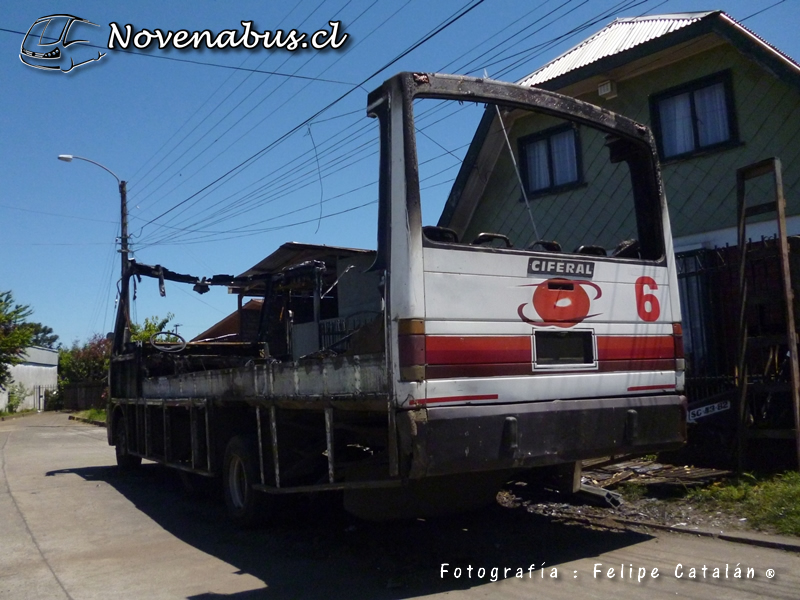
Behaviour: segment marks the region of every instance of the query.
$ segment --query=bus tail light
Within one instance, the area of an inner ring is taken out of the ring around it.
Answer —
[[[682,325],[679,323],[673,323],[673,331],[674,353],[676,364],[676,371],[685,371],[685,361],[683,341]]]
[[[398,324],[398,342],[400,373],[400,380],[405,381],[422,381],[425,377],[426,354],[425,331],[425,324],[423,319],[399,319]]]

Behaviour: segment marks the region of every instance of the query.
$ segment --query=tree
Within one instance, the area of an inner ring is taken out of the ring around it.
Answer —
[[[110,362],[111,346],[111,341],[100,334],[94,334],[84,345],[79,345],[77,341],[68,349],[63,348],[59,350],[59,385],[82,382],[105,381],[107,377]]]
[[[59,336],[54,334],[52,328],[39,323],[29,323],[33,333],[33,337],[31,345],[45,348],[54,349],[59,338]]]
[[[82,344],[75,340],[70,348],[59,348],[59,385],[83,382],[105,381],[107,377],[109,368],[112,344],[111,340],[99,334],[94,334],[88,341]],[[153,334],[162,331],[175,315],[168,313],[166,318],[155,316],[146,318],[143,324],[132,323],[130,327],[132,341],[148,341]]]
[[[30,325],[24,321],[32,312],[29,306],[17,304],[14,299],[11,291],[0,292],[0,385],[4,385],[10,378],[9,367],[21,362],[25,349],[30,346],[33,338],[33,331]]]
[[[95,334],[82,344],[75,340],[70,348],[59,348],[59,385],[83,382],[105,381],[108,374],[112,345],[112,341],[101,334]],[[166,318],[155,316],[146,318],[143,324],[131,323],[131,340],[136,341],[148,341],[153,334],[162,331],[175,315],[168,313]]]
[[[58,391],[45,402],[49,410],[60,410],[64,408],[66,400],[65,386],[72,384],[78,384],[99,382],[106,385],[110,361],[112,341],[99,334],[95,334],[86,342],[81,344],[76,340],[70,348],[60,347],[58,365]],[[105,396],[105,391],[100,398],[101,401]]]
[[[146,317],[143,324],[134,323],[130,323],[131,341],[148,342],[153,335],[160,332],[165,331],[168,324],[174,317],[174,313],[168,312],[166,317],[162,318],[156,315],[150,317]],[[172,341],[173,337],[161,338],[161,341]]]

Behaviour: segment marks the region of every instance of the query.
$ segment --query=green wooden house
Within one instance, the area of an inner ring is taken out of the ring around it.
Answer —
[[[690,399],[717,397],[735,388],[738,280],[732,268],[737,256],[737,216],[736,169],[776,156],[781,160],[789,236],[800,232],[800,64],[721,11],[713,11],[618,19],[519,82],[576,97],[651,126],[658,146],[678,266],[688,368],[687,382]],[[544,116],[502,117],[511,144],[505,143],[496,108],[487,106],[440,217],[439,226],[452,228],[462,240],[472,240],[483,231],[507,234],[516,247],[526,247],[538,238],[556,242],[566,253],[583,246],[602,246],[610,255],[621,242],[638,234],[629,190],[619,166],[606,163],[603,135]],[[780,296],[780,285],[774,263],[753,269],[750,286]],[[775,235],[777,227],[774,215],[764,214],[748,227],[748,236],[754,240]],[[771,179],[761,178],[748,184],[748,203],[763,202],[775,196]],[[781,315],[759,309],[760,329],[780,328]],[[779,348],[763,360],[775,363],[771,377],[780,377]],[[514,176],[509,145],[519,166],[524,195]],[[534,234],[524,196],[527,200],[538,232]],[[749,372],[767,373],[760,363]]]
[[[519,82],[583,99],[646,124],[653,128],[659,147],[676,251],[736,243],[736,169],[772,156],[781,158],[790,234],[800,233],[800,91],[800,65],[724,13],[716,11],[619,19]],[[604,141],[579,130],[566,131],[560,123],[545,118],[512,127],[512,138],[535,218],[553,224],[548,233],[566,249],[588,242],[613,248],[624,231],[606,231],[604,216],[618,209],[619,196],[610,192],[607,203],[596,203],[597,195],[615,189],[613,172],[589,159]],[[479,127],[438,224],[455,229],[466,240],[483,231],[510,231],[518,246],[533,240],[524,230],[526,220],[520,194],[488,185],[476,186],[471,180],[477,170],[488,171],[482,162],[497,160],[492,168],[499,171],[509,166],[486,151],[495,114],[489,109]],[[775,230],[772,222],[751,229],[752,235],[767,235]],[[588,199],[593,202],[593,210],[583,209]]]

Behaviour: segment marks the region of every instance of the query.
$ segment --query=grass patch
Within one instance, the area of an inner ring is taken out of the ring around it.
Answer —
[[[93,421],[106,421],[106,409],[101,409],[93,408],[88,410],[76,412],[74,416],[81,418]]]
[[[636,502],[648,495],[648,491],[646,486],[635,482],[624,482],[617,491],[621,493],[625,501],[630,502]]]
[[[715,483],[708,487],[691,491],[688,496],[690,500],[696,501],[709,507],[739,512],[746,517],[751,525],[762,528],[772,528],[781,533],[791,535],[800,536],[800,472],[788,472],[766,478],[760,478],[746,474],[737,478]]]
[[[22,415],[35,412],[37,411],[34,409],[23,409],[21,410],[8,411],[6,410],[0,410],[0,418],[5,418],[5,417]]]

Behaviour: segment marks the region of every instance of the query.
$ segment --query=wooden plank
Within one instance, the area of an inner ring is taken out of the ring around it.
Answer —
[[[598,482],[597,486],[601,488],[605,488],[614,485],[631,477],[635,474],[630,471],[621,471],[602,481]]]

